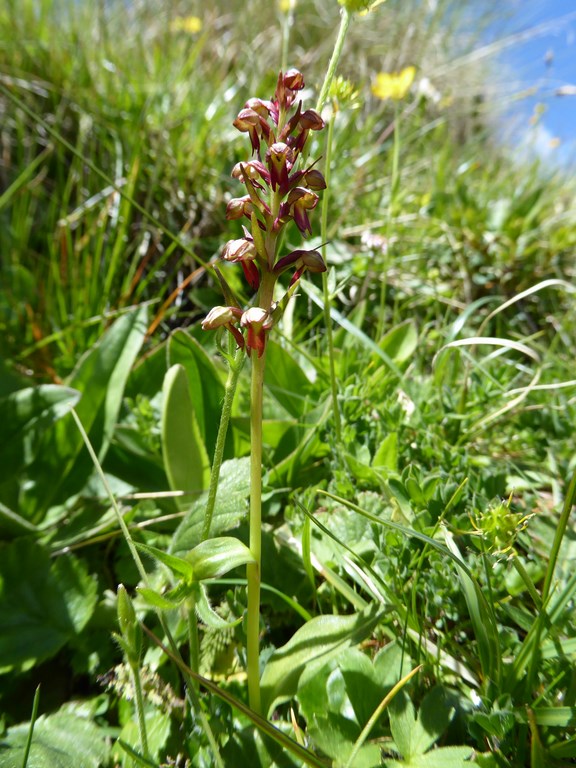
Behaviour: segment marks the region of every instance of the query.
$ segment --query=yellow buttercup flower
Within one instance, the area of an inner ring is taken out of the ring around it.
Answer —
[[[282,13],[286,14],[295,9],[296,4],[296,0],[278,0],[279,9]]]
[[[381,73],[377,74],[375,82],[372,87],[372,93],[378,98],[384,100],[390,99],[395,100],[400,100],[404,98],[408,92],[415,78],[416,70],[414,66],[405,67],[400,73]]]
[[[203,26],[202,21],[199,17],[193,16],[188,16],[186,17],[176,17],[172,22],[170,26],[172,31],[181,31],[190,34],[196,34],[200,32]]]

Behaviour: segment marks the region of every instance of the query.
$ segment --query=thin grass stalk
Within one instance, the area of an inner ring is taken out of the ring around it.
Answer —
[[[28,732],[26,744],[23,757],[22,768],[27,768],[28,761],[32,743],[35,724],[38,714],[40,695],[40,685],[38,685],[35,691],[29,729]]]
[[[551,587],[560,549],[566,530],[572,508],[576,500],[576,469],[573,474],[567,490],[561,515],[556,530],[551,552],[549,559],[542,590],[542,607],[537,616],[535,634],[526,681],[525,691],[528,696],[534,688],[541,655],[540,650],[541,636],[548,617],[547,610]]]
[[[340,24],[337,39],[335,45],[327,70],[316,106],[316,111],[321,113],[327,99],[343,49],[345,40],[351,19],[351,13],[343,6],[341,10]]]
[[[338,385],[336,377],[332,322],[330,311],[330,297],[328,283],[328,271],[322,273],[323,301],[324,305],[323,309],[329,360],[329,367],[334,427],[337,445],[341,443],[341,417],[338,399]],[[335,116],[333,112],[328,122],[328,132],[326,146],[326,156],[324,172],[327,187],[324,191],[322,200],[321,223],[322,256],[324,263],[328,264],[326,251],[328,222],[330,174]]]
[[[220,472],[233,402],[239,377],[245,358],[244,349],[238,348],[233,359],[229,359],[229,369],[225,387],[225,391],[211,471],[209,488],[201,537],[203,541],[209,537],[215,505]]]

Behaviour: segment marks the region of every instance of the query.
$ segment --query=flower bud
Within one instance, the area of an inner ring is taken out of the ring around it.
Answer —
[[[283,79],[283,83],[285,87],[291,90],[300,90],[304,88],[305,84],[303,76],[301,72],[295,68],[291,68],[284,74]]]
[[[211,309],[206,317],[202,322],[202,330],[213,330],[220,327],[226,326],[230,323],[238,322],[242,314],[241,310],[237,308],[228,306],[216,306]]]
[[[257,254],[256,248],[253,241],[245,238],[238,238],[240,239],[231,240],[226,243],[222,252],[222,258],[227,261],[232,262],[240,262],[248,260],[252,260],[256,258]]]
[[[117,595],[117,613],[121,633],[122,647],[130,665],[134,665],[138,663],[142,648],[142,632],[131,600],[124,586],[122,584],[118,586]]]
[[[226,208],[226,220],[234,220],[242,218],[244,216],[250,217],[253,209],[253,205],[250,196],[247,195],[240,198],[234,198],[229,201]]]
[[[322,173],[316,169],[312,169],[304,172],[304,180],[308,188],[312,190],[321,190],[326,189],[327,185],[324,177]]]
[[[325,122],[317,111],[313,109],[307,109],[300,115],[300,124],[303,129],[317,131],[322,130],[325,126]]]

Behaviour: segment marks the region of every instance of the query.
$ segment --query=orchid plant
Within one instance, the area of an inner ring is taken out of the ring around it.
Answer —
[[[249,99],[234,121],[234,126],[249,137],[252,151],[251,159],[236,164],[231,175],[245,186],[246,194],[228,201],[226,216],[228,220],[248,219],[250,227],[243,225],[244,236],[227,242],[222,251],[224,261],[240,264],[249,287],[255,295],[248,307],[242,308],[218,270],[217,272],[229,304],[212,308],[202,323],[204,330],[224,328],[232,334],[239,349],[245,349],[252,362],[251,403],[250,549],[254,560],[247,565],[248,598],[247,619],[247,671],[250,706],[256,711],[260,711],[259,659],[261,552],[262,422],[262,397],[267,337],[277,323],[304,272],[325,273],[326,267],[322,254],[315,250],[297,249],[281,255],[285,229],[293,223],[305,239],[312,231],[310,216],[319,201],[318,192],[326,188],[325,178],[313,163],[306,165],[304,150],[310,133],[324,129],[324,121],[315,109],[304,109],[298,95],[305,85],[303,75],[295,68],[279,74],[273,99],[269,101],[258,98]],[[274,300],[279,277],[287,272],[292,272],[288,286],[280,300]]]

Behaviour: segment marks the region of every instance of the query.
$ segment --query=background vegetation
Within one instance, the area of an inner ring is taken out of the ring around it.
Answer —
[[[165,610],[162,622],[135,586],[142,583],[106,490],[70,411],[74,406],[134,540],[178,557],[200,542],[206,479],[195,475],[183,499],[164,494],[174,488],[163,376],[173,363],[184,365],[196,446],[212,459],[226,379],[225,357],[199,322],[222,295],[209,265],[240,228],[225,220],[226,201],[238,192],[229,170],[246,156],[246,144],[231,123],[248,97],[270,98],[281,66],[297,66],[305,75],[307,104],[313,106],[334,45],[340,15],[336,0],[299,0],[292,9],[250,0],[204,3],[151,0],[86,3],[10,0],[0,8],[0,467],[0,709],[3,714],[0,765],[22,766],[31,722],[35,722],[28,766],[243,765],[459,765],[471,756],[485,765],[563,765],[576,758],[574,525],[569,518],[575,495],[575,191],[573,181],[501,148],[494,136],[498,107],[488,97],[496,70],[471,56],[498,4],[391,0],[352,21],[330,107],[335,113],[328,218],[329,285],[341,421],[338,426],[331,397],[322,292],[317,276],[304,279],[268,352],[264,430],[263,677],[276,732],[237,707],[245,700],[242,614],[246,608],[242,570],[209,581],[211,612],[200,616],[199,671],[219,687],[192,700],[176,666],[149,638],[139,659],[149,737],[148,762],[140,754],[129,658],[117,641],[117,585],[125,584],[141,620],[162,640],[170,633],[188,660],[186,612]],[[246,367],[238,381],[215,515],[218,530],[246,539],[249,378]],[[377,73],[397,71],[415,65],[417,78],[405,99],[382,101],[370,92]],[[181,575],[146,557],[148,588],[158,594],[178,584]],[[399,693],[393,687],[416,666],[423,665]],[[225,276],[242,296],[246,293],[233,268]],[[310,654],[297,656],[295,632]],[[326,154],[319,141],[310,157]]]

